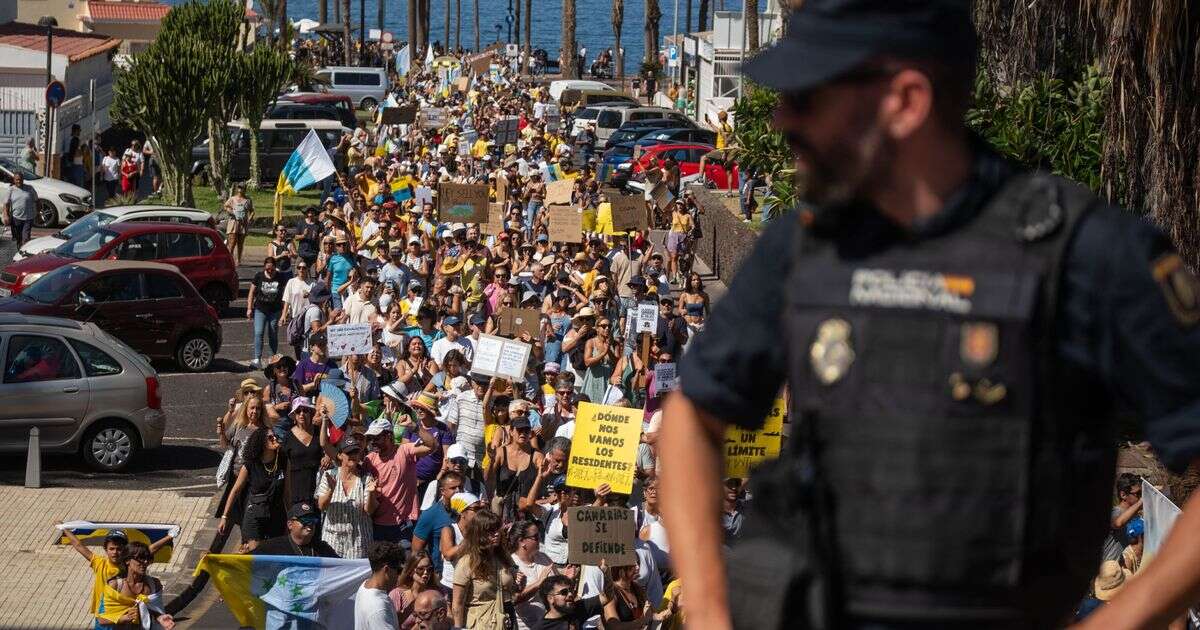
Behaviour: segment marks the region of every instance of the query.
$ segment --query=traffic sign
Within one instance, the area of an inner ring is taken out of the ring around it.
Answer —
[[[56,108],[64,102],[66,94],[65,85],[60,81],[54,80],[47,85],[45,93],[45,99],[48,107]]]
[[[383,43],[389,43],[393,42],[394,37],[391,32],[383,32],[381,39]]]

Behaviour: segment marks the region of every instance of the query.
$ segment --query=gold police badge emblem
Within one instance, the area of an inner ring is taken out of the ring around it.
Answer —
[[[810,348],[810,364],[817,379],[824,385],[830,385],[842,379],[855,359],[855,353],[850,343],[851,325],[843,319],[835,318],[823,321],[818,327],[815,338]]]
[[[983,322],[970,322],[962,324],[960,331],[960,358],[968,365],[978,368],[986,367],[994,362],[998,353],[999,335],[997,326],[991,323]]]

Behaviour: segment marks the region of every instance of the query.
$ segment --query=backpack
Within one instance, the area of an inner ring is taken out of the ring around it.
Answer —
[[[297,316],[293,316],[288,323],[286,331],[288,343],[294,346],[299,346],[303,344],[305,340],[307,331],[305,327],[306,314],[307,309]]]

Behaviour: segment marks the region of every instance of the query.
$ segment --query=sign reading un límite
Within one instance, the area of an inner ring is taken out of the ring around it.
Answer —
[[[757,431],[749,431],[733,426],[727,427],[725,439],[725,477],[744,479],[748,477],[752,468],[765,460],[776,458],[780,455],[783,419],[786,413],[786,400],[781,396],[776,399],[761,429]]]

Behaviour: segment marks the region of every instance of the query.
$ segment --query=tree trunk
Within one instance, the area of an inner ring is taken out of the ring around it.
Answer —
[[[482,50],[480,36],[480,27],[479,0],[473,0],[474,44],[474,51],[478,53]]]
[[[230,137],[224,121],[210,118],[207,124],[209,159],[209,171],[210,183],[218,198],[223,200],[229,196],[231,184],[229,159],[230,151]]]
[[[348,66],[351,65],[351,56],[352,44],[351,25],[350,0],[342,0],[341,4],[343,15],[343,29],[344,65]]]
[[[624,71],[624,63],[621,45],[621,35],[623,23],[624,6],[624,0],[613,0],[611,21],[614,37],[614,62],[616,66],[616,74],[623,87]]]
[[[377,0],[377,27],[380,32],[382,38],[382,33],[385,27],[386,17],[386,7],[385,0]]]
[[[702,32],[706,31],[707,22],[707,18],[710,8],[710,0],[699,0],[697,27],[697,32]]]
[[[645,54],[644,63],[649,64],[657,65],[658,61],[659,33],[659,21],[662,15],[659,6],[658,0],[645,0],[644,45]]]
[[[341,15],[341,10],[342,4],[341,0],[333,0],[334,14],[334,23],[340,23],[344,22]]]
[[[562,20],[563,20],[561,41],[562,45],[561,64],[560,72],[563,79],[575,78],[578,55],[578,46],[576,42],[576,0],[563,0],[562,9]]]
[[[514,20],[512,25],[513,33],[513,42],[519,46],[521,45],[522,41],[521,31],[522,19],[522,8],[520,0],[516,0],[514,8]]]
[[[328,0],[318,0],[318,11],[319,21],[323,24],[328,21]]]
[[[416,6],[417,0],[407,0],[407,27],[409,54],[409,67],[405,70],[411,70],[416,67],[415,63],[417,59],[416,48],[416,39],[415,35],[417,27],[416,10]]]
[[[524,19],[524,30],[525,34],[524,43],[524,71],[528,75],[531,61],[532,47],[531,25],[532,5],[531,7],[532,0],[524,0],[525,4]],[[519,3],[522,0],[515,0]]]
[[[445,5],[445,34],[443,42],[444,49],[448,51],[450,46],[451,32],[451,22],[452,0],[446,0]]]
[[[458,50],[462,48],[461,38],[462,22],[461,9],[462,11],[462,0],[455,0],[455,49]]]
[[[424,61],[425,50],[431,47],[431,35],[432,31],[431,16],[431,0],[420,0],[422,8],[422,14],[423,18],[422,25],[423,40],[422,57],[422,64]]]
[[[290,47],[290,43],[287,38],[288,31],[290,27],[287,10],[287,0],[279,0],[279,4],[278,8],[279,16],[278,26],[280,43],[285,50]]]
[[[758,0],[744,0],[744,6],[743,19],[746,20],[745,29],[747,54],[751,54],[759,48],[759,23]]]

